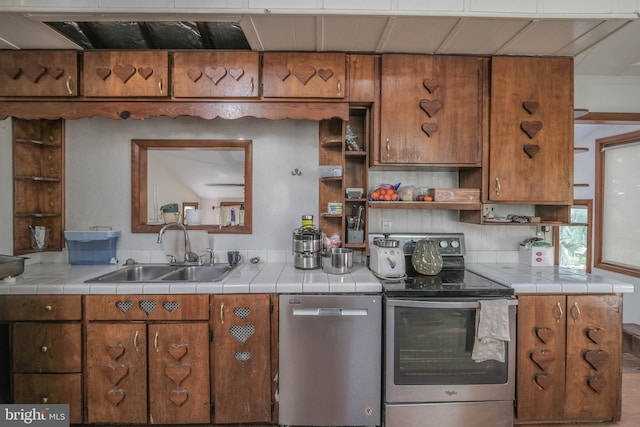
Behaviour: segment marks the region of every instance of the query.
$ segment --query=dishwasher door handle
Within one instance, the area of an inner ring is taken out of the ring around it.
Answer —
[[[293,316],[368,316],[368,309],[351,309],[329,308],[315,308],[307,309],[293,308]]]

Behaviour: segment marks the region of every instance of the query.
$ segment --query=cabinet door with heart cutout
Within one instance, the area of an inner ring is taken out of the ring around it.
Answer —
[[[211,354],[211,364],[213,372],[213,400],[215,405],[214,422],[218,424],[239,423],[259,423],[271,421],[272,383],[275,374],[272,370],[272,342],[273,319],[277,319],[277,311],[272,319],[271,298],[270,294],[247,294],[245,295],[215,295],[212,299],[212,327],[214,336]]]
[[[268,98],[308,98],[331,99],[342,99],[346,97],[347,90],[346,85],[346,55],[342,53],[308,53],[264,52],[263,57],[263,97]]]
[[[173,72],[172,76],[173,96],[177,98],[214,98],[257,97],[259,93],[259,52],[247,52],[221,51],[219,52],[174,52],[173,57]]]
[[[0,54],[0,96],[13,97],[69,97],[78,95],[77,51],[60,51],[2,50]]]
[[[380,137],[379,146],[372,153],[375,164],[444,165],[480,166],[482,159],[483,127],[483,105],[486,77],[486,59],[475,57],[432,55],[387,54],[382,56],[381,65]]]
[[[567,417],[573,419],[615,419],[620,413],[620,406],[622,337],[622,307],[620,295],[595,295],[591,296],[567,296],[567,398],[565,409]]]
[[[572,58],[528,57],[492,57],[491,65],[490,138],[488,196],[490,201],[534,203],[573,203],[573,62]]]
[[[167,51],[93,51],[83,53],[83,95],[87,97],[167,97],[169,92],[169,57]]]

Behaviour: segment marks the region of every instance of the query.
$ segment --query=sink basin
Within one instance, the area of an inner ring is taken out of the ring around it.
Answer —
[[[213,266],[188,266],[181,268],[161,277],[162,281],[178,281],[201,282],[209,282],[220,281],[225,277],[227,273],[231,271],[233,267],[226,265],[217,265]]]
[[[129,283],[170,281],[179,282],[212,282],[221,280],[234,268],[228,265],[184,266],[159,264],[153,265],[137,264],[139,265],[127,266],[120,269],[85,281],[85,283]]]

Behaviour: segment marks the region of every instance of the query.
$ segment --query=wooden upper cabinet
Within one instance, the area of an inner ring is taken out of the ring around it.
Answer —
[[[482,158],[482,130],[483,92],[485,75],[483,65],[486,60],[476,57],[394,54],[382,55],[381,72],[381,129],[379,145],[373,152],[373,164],[416,164],[480,166]]]
[[[208,98],[251,97],[257,97],[259,93],[259,52],[243,52],[221,51],[219,52],[176,52],[172,55],[174,59],[172,81],[174,97],[204,97]]]
[[[490,201],[561,203],[571,204],[573,196],[573,62],[572,58],[548,57],[492,57],[491,73],[489,187],[488,196]]]
[[[169,57],[167,51],[92,51],[84,53],[83,64],[83,95],[87,97],[166,97],[169,92]]]
[[[57,97],[78,96],[77,51],[0,51],[0,96],[13,97]]]
[[[342,53],[294,53],[264,52],[263,57],[263,97],[268,98],[323,98],[344,99],[346,95],[346,55]]]
[[[376,102],[376,79],[378,76],[379,59],[375,55],[357,54],[350,54],[348,59],[349,65],[349,101],[353,103],[362,102]]]

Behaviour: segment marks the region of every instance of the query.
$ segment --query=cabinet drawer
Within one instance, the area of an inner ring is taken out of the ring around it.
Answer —
[[[207,320],[209,316],[209,310],[208,295],[90,295],[86,297],[85,308],[87,320]]]
[[[19,404],[69,404],[69,421],[73,424],[78,424],[82,422],[82,387],[81,389],[82,378],[81,374],[16,374],[13,376],[14,386],[14,403]]]
[[[81,372],[82,365],[81,360],[82,353],[81,336],[81,323],[19,323],[13,324],[12,344],[13,372],[50,373],[48,372]]]
[[[83,66],[83,95],[87,97],[163,97],[168,95],[168,71],[169,67],[168,52],[164,51],[93,51],[84,53]]]
[[[31,320],[35,321],[42,320],[80,320],[82,315],[81,299],[81,295],[65,296],[40,295],[36,296],[0,296],[0,320],[11,321]]]
[[[77,51],[11,51],[5,50],[0,53],[0,96],[15,97],[65,97],[77,95],[78,76],[77,65]]]

